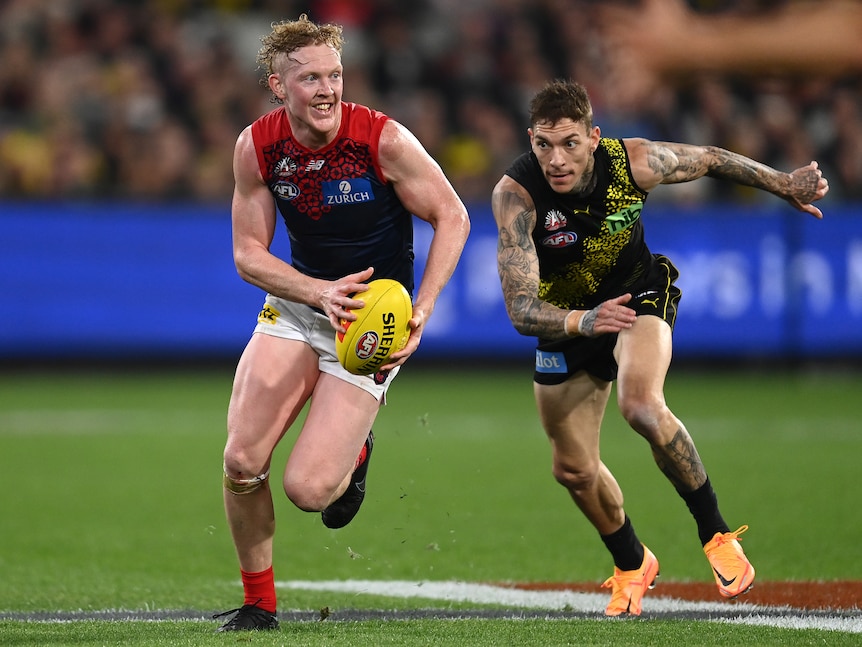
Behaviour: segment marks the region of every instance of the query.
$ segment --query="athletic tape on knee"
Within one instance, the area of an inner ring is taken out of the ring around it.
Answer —
[[[234,494],[240,495],[250,493],[255,491],[262,487],[269,477],[269,470],[262,474],[248,479],[235,479],[229,476],[225,469],[223,480],[224,488]]]

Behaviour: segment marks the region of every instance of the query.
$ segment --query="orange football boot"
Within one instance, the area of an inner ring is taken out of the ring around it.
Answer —
[[[638,617],[641,613],[641,601],[646,590],[654,588],[655,580],[659,573],[659,563],[656,556],[644,545],[644,559],[639,569],[630,571],[622,571],[615,566],[613,577],[608,578],[601,587],[612,589],[611,599],[605,611],[606,616],[616,617],[625,614]]]
[[[714,577],[720,593],[724,597],[732,599],[743,593],[747,592],[753,585],[755,570],[745,555],[740,544],[739,535],[743,533],[748,529],[748,525],[743,525],[734,532],[716,533],[713,537],[704,547],[704,551],[713,571]]]

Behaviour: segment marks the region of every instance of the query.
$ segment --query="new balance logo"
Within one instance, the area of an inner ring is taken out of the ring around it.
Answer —
[[[320,171],[325,164],[325,160],[321,159],[322,160],[311,160],[305,168],[305,172],[314,171]]]

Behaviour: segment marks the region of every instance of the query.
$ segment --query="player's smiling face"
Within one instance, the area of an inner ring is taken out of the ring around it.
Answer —
[[[281,56],[277,63],[277,72],[269,77],[270,86],[276,96],[284,101],[294,134],[301,143],[311,148],[319,148],[331,142],[337,134],[340,125],[343,84],[343,69],[340,56],[337,51],[326,45],[310,45]]]
[[[528,132],[530,136],[532,150],[536,156],[545,178],[556,193],[568,193],[582,191],[588,183],[593,171],[593,154],[598,145],[600,137],[599,127],[594,126],[589,128],[582,122],[575,122],[568,118],[553,123],[543,122],[535,124]]]

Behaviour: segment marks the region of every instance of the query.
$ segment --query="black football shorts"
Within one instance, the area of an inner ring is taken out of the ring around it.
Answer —
[[[616,380],[618,367],[613,355],[618,334],[605,334],[594,338],[576,336],[566,339],[539,343],[536,349],[536,361],[534,381],[539,384],[560,384],[576,373],[582,370],[602,380],[611,381]],[[679,274],[675,266],[667,257],[656,255],[657,267],[650,277],[650,281],[636,290],[627,306],[635,310],[638,316],[649,315],[657,316],[667,322],[673,330],[677,313],[677,305],[681,297],[681,292],[674,283]]]

